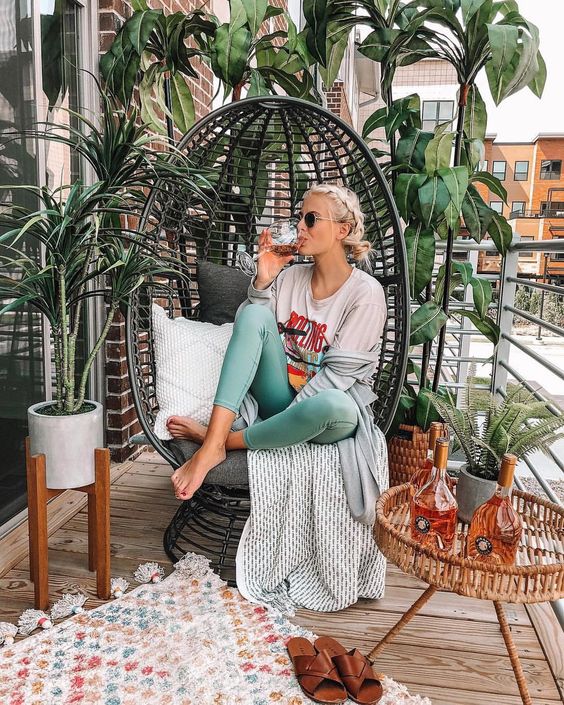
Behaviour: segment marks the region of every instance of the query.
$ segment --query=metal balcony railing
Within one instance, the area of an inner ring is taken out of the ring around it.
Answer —
[[[511,211],[509,218],[511,219],[516,218],[564,218],[564,209],[556,209],[529,210],[520,210]]]
[[[492,357],[493,348],[465,318],[450,321],[448,327],[447,343],[441,375],[441,382],[452,389],[462,387],[468,375],[468,365],[474,363],[480,367],[477,376],[491,379],[490,385],[477,383],[476,387],[489,387],[494,394],[505,397],[508,383],[521,381],[538,400],[550,402],[549,410],[558,417],[563,414],[555,397],[564,397],[564,320],[548,321],[544,301],[546,294],[555,294],[564,301],[564,286],[547,283],[547,275],[524,275],[518,273],[519,252],[540,252],[551,258],[564,256],[564,239],[543,240],[534,242],[522,240],[515,234],[499,273],[480,273],[492,282],[494,294],[490,309],[500,328],[501,338]],[[540,456],[536,452],[534,460],[528,457],[522,459],[526,467],[550,500],[558,504],[563,505],[550,479],[564,480],[564,461],[553,447],[548,456]],[[473,264],[474,272],[478,272],[478,253],[495,251],[493,243],[485,240],[478,244],[470,240],[457,240],[454,247],[455,256],[464,257]],[[529,291],[540,293],[540,307],[539,316],[516,307],[517,285]],[[523,340],[516,336],[515,325],[519,320],[534,325],[535,342]],[[558,601],[553,607],[564,629],[564,601]],[[456,303],[457,308],[471,304],[471,291],[469,286],[465,301]],[[555,344],[542,346],[543,331],[545,337],[549,333]],[[514,480],[520,489],[524,489],[522,470]],[[554,351],[562,344],[561,364]],[[444,250],[444,242],[437,242],[437,251]],[[431,356],[431,371],[435,359]],[[541,376],[543,383],[534,377]]]

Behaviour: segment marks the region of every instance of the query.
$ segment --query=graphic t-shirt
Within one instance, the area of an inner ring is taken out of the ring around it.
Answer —
[[[275,314],[286,355],[289,382],[297,392],[319,371],[324,356],[329,347],[350,351],[370,351],[376,348],[381,337],[387,313],[384,291],[376,279],[361,270],[354,268],[345,283],[331,296],[320,300],[313,298],[311,287],[313,265],[292,265],[281,272],[268,290],[259,291],[251,285],[249,289],[249,298],[252,303],[264,303],[266,298],[270,297],[270,304]]]

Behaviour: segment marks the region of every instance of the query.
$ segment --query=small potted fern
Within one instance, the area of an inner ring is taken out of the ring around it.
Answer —
[[[520,458],[535,450],[547,452],[551,444],[564,436],[564,420],[550,411],[548,402],[540,402],[521,384],[514,385],[501,402],[497,402],[492,393],[474,387],[468,382],[463,389],[459,407],[452,395],[445,397],[430,393],[430,397],[437,411],[452,429],[457,443],[465,455],[466,463],[461,469],[457,489],[458,513],[460,519],[470,523],[474,510],[494,494],[502,456],[509,452]]]

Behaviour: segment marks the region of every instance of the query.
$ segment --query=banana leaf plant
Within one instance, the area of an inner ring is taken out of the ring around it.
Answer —
[[[384,168],[394,187],[396,203],[406,225],[405,234],[412,301],[418,306],[411,316],[411,346],[423,346],[421,367],[410,361],[405,388],[393,429],[402,421],[425,421],[424,428],[437,416],[429,401],[428,388],[439,389],[448,318],[468,318],[492,343],[497,344],[500,329],[487,313],[492,297],[490,282],[474,274],[470,264],[453,261],[454,239],[463,233],[479,242],[488,234],[502,256],[507,252],[513,233],[507,221],[487,205],[475,187],[481,182],[506,203],[507,193],[499,180],[479,168],[483,157],[487,118],[485,105],[474,80],[484,68],[495,104],[526,86],[540,97],[546,78],[546,67],[539,51],[539,29],[520,14],[515,0],[500,2],[489,0],[327,0],[325,27],[316,24],[318,45],[325,35],[325,61],[334,50],[334,35],[327,29],[335,24],[350,29],[360,23],[372,30],[358,46],[359,52],[379,63],[385,107],[376,111],[365,123],[363,135],[368,141],[384,128],[387,144],[373,150],[377,156],[384,157]],[[414,95],[392,100],[393,77],[398,68],[426,58],[446,60],[455,69],[459,85],[457,114],[452,122],[440,123],[433,132],[421,130],[420,98]],[[434,276],[436,241],[446,240],[444,262]],[[469,286],[472,290],[473,308],[451,305]],[[432,344],[437,343],[432,383],[427,377]]]
[[[0,215],[0,298],[11,300],[0,311],[2,317],[24,306],[30,306],[45,316],[50,324],[54,355],[56,412],[62,414],[79,413],[84,402],[88,377],[94,361],[106,338],[115,313],[146,280],[156,277],[181,277],[182,265],[158,240],[151,240],[135,229],[148,189],[161,183],[161,179],[183,188],[183,193],[200,204],[210,183],[192,168],[183,155],[160,152],[149,139],[134,109],[128,114],[117,108],[112,98],[105,93],[100,96],[104,109],[100,128],[81,115],[73,113],[80,127],[42,123],[38,129],[27,131],[24,135],[57,142],[76,151],[94,168],[97,178],[90,186],[80,181],[53,189],[16,184],[4,187]],[[88,299],[102,297],[106,305],[106,316],[101,332],[81,364],[76,359],[77,343]],[[28,194],[30,206],[23,205],[19,193]],[[44,253],[41,259],[33,255],[40,250]]]
[[[145,0],[134,0],[132,4],[134,12],[121,28],[108,52],[101,59],[100,68],[107,85],[125,107],[131,103],[134,86],[138,87],[142,119],[156,132],[169,135],[172,141],[174,126],[183,134],[194,123],[195,115],[192,93],[187,79],[198,77],[190,61],[196,57],[209,65],[223,87],[224,101],[232,94],[233,101],[239,99],[245,87],[249,96],[274,94],[278,88],[293,96],[320,101],[309,66],[315,61],[308,50],[304,33],[298,33],[295,24],[284,10],[267,4],[266,0],[230,0],[230,22],[221,23],[215,15],[198,10],[186,15],[181,12],[165,15],[162,11],[149,9]],[[287,29],[268,32],[270,18],[283,14]],[[195,46],[189,47],[187,41],[192,40]]]

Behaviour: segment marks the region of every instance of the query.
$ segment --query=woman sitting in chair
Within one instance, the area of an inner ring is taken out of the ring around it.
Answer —
[[[299,224],[299,253],[313,258],[313,264],[301,264],[284,269],[293,256],[282,257],[264,250],[272,243],[267,229],[260,235],[256,276],[249,288],[248,301],[240,308],[226,353],[208,428],[186,417],[171,417],[166,425],[174,438],[187,438],[201,443],[201,448],[171,476],[177,498],[184,500],[192,497],[210,470],[226,458],[226,450],[276,448],[305,442],[332,443],[354,438],[353,445],[369,446],[373,442],[370,403],[374,398],[370,384],[379,358],[378,350],[387,314],[383,288],[371,275],[349,264],[347,254],[359,261],[368,256],[372,245],[363,239],[364,219],[357,196],[347,188],[331,184],[319,184],[308,191],[304,198]],[[258,406],[258,419],[238,432],[230,430],[238,413],[249,391]],[[370,458],[370,448],[362,447],[352,452],[355,457]],[[365,432],[358,434],[359,423]]]

